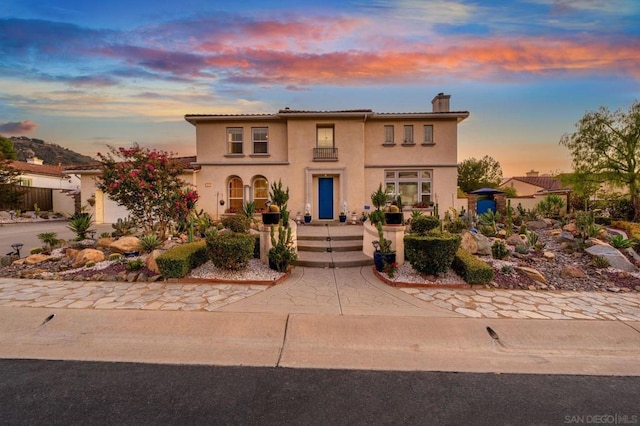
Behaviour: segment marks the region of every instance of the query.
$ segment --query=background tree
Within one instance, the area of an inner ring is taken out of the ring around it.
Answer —
[[[11,161],[3,158],[0,152],[0,207],[5,208],[14,209],[20,204],[21,198],[24,193],[17,185],[20,176],[20,172],[11,167]]]
[[[489,156],[485,156],[479,160],[473,158],[467,159],[458,164],[458,185],[463,192],[467,193],[474,190],[486,187],[496,188],[502,181],[502,171],[499,162]]]
[[[6,137],[0,136],[0,159],[13,160],[17,160],[17,151],[12,141]]]
[[[571,134],[565,134],[559,142],[571,150],[574,173],[586,175],[596,175],[602,178],[604,182],[627,189],[630,197],[634,212],[633,221],[640,221],[640,103],[636,100],[626,113],[619,110],[611,112],[605,107],[600,107],[598,111],[588,111],[576,125],[577,131]]]
[[[164,240],[171,225],[176,224],[184,225],[198,198],[197,192],[191,189],[188,184],[179,177],[182,171],[178,162],[171,158],[168,152],[144,149],[135,144],[131,149],[109,147],[108,155],[98,154],[101,164],[102,173],[97,182],[97,187],[119,204],[127,208],[138,225],[142,227],[145,234],[155,233]]]

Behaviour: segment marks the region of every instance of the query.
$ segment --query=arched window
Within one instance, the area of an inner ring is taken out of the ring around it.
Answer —
[[[231,212],[238,212],[242,211],[243,203],[243,183],[241,178],[234,177],[229,180],[228,189],[228,194],[229,208]]]
[[[253,185],[253,200],[257,209],[265,209],[265,204],[268,200],[268,194],[269,188],[267,180],[263,177],[259,177],[254,180]]]

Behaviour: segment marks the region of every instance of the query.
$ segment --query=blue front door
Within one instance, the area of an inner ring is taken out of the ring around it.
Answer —
[[[333,219],[333,178],[329,177],[318,178],[318,189],[319,211],[319,219]]]

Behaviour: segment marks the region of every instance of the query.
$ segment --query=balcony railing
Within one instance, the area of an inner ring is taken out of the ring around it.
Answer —
[[[314,148],[313,153],[313,161],[338,161],[338,148]]]

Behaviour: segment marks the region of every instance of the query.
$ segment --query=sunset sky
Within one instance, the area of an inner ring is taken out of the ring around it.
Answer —
[[[450,93],[452,110],[470,110],[470,117],[460,125],[458,161],[490,155],[500,162],[505,176],[522,175],[532,168],[544,173],[571,170],[569,151],[557,143],[563,134],[575,130],[575,124],[587,111],[603,107],[627,110],[640,96],[640,0],[519,0],[513,1],[445,0],[264,0],[260,1],[172,0],[3,0],[0,4],[0,134],[33,136],[93,156],[111,146],[141,145],[188,155],[195,155],[195,130],[183,118],[185,114],[246,113],[273,113],[282,108],[322,110],[370,108],[377,112],[406,112],[431,111],[431,98],[439,92]]]

